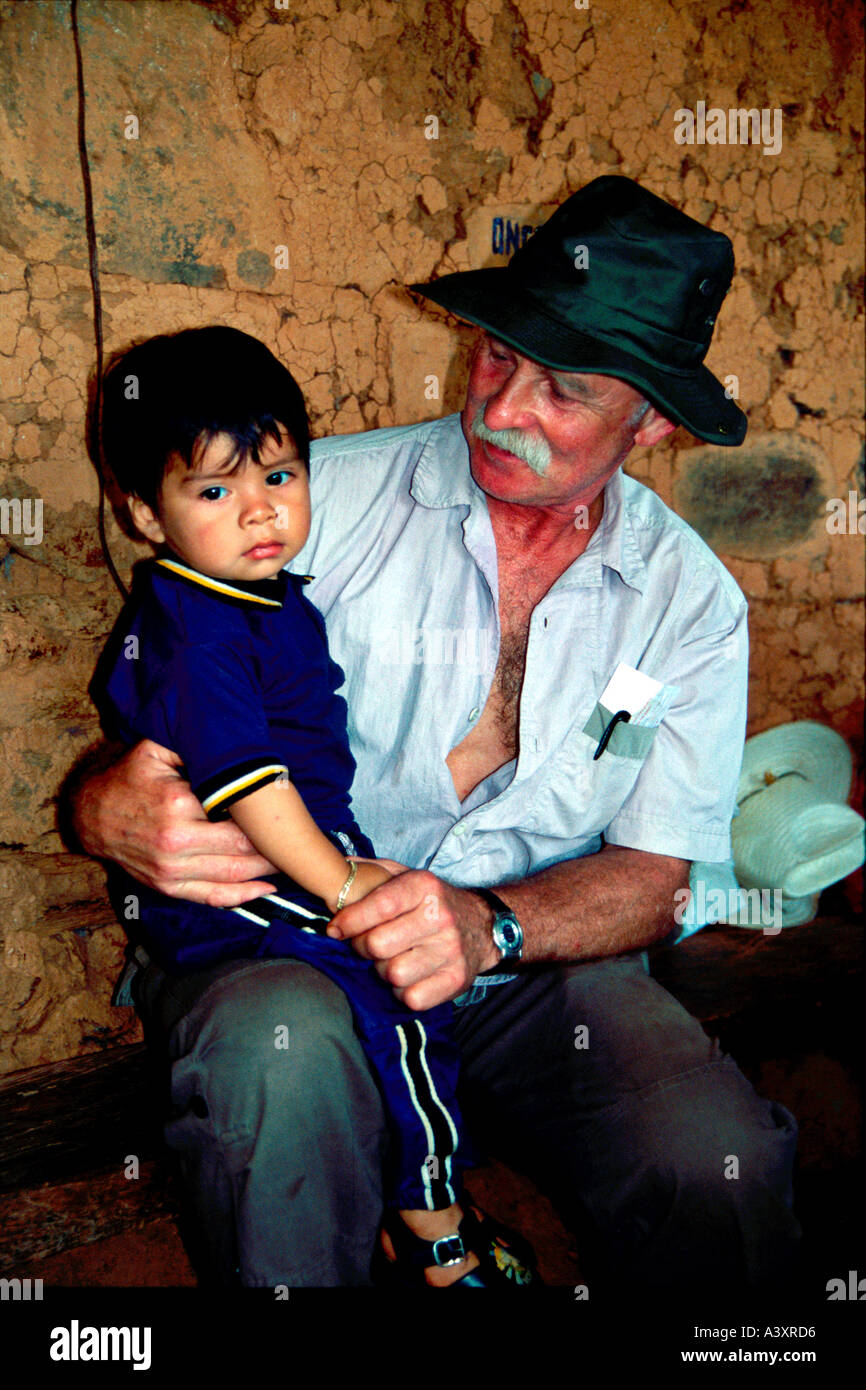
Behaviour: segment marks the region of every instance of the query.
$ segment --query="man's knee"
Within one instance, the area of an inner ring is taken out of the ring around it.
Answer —
[[[171,1042],[176,1061],[173,1069],[175,1101],[182,1103],[189,1087],[207,1093],[207,1102],[215,1107],[233,1109],[240,1098],[247,1110],[256,1097],[263,1098],[275,1088],[285,1104],[293,1096],[303,1096],[308,1107],[315,1094],[333,1087],[342,1072],[352,1071],[354,1085],[363,1084],[366,1065],[353,1029],[351,1010],[343,993],[324,975],[299,961],[252,962],[212,983],[176,1027]]]
[[[760,1098],[731,1061],[725,1057],[716,1064],[664,1082],[621,1112],[617,1126],[620,1152],[632,1151],[630,1170],[611,1184],[600,1205],[617,1227],[622,1242],[618,1250],[627,1279],[686,1287],[689,1279],[722,1287],[767,1286],[791,1276],[801,1230],[792,1212],[792,1173],[797,1133],[795,1120],[783,1106]]]
[[[196,1214],[222,1280],[231,1279],[238,1268],[242,1283],[266,1286],[282,1281],[305,1286],[368,1282],[369,1256],[381,1207],[380,1174],[385,1130],[380,1097],[353,1030],[351,1010],[342,992],[318,971],[299,961],[240,962],[208,981],[176,1023],[171,1035],[173,1116],[166,1127],[166,1141],[178,1154]]]
[[[657,1163],[679,1184],[686,1183],[695,1194],[706,1194],[708,1199],[737,1204],[765,1189],[785,1205],[791,1204],[791,1176],[797,1137],[796,1121],[783,1106],[760,1097],[729,1057],[721,1057],[717,1063],[661,1086],[657,1097],[648,1097],[648,1145]]]

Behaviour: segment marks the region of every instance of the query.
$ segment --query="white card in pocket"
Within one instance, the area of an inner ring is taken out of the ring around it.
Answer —
[[[631,724],[646,727],[657,727],[679,692],[679,687],[666,685],[651,677],[621,662],[617,667],[600,698],[600,704],[613,713],[623,710],[629,712]]]

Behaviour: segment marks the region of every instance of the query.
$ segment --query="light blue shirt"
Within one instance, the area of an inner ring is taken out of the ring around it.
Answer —
[[[350,744],[358,765],[352,792],[354,813],[381,855],[428,869],[457,886],[495,885],[529,876],[555,863],[597,852],[604,843],[719,864],[730,858],[730,826],[745,734],[747,679],[746,603],[734,580],[700,538],[650,490],[618,471],[605,487],[603,518],[586,547],[532,612],[520,706],[518,756],[459,802],[445,759],[479,719],[490,690],[499,652],[498,588],[495,543],[485,497],[472,479],[458,415],[431,423],[316,441],[311,452],[312,527],[309,541],[290,568],[315,575],[307,593],[325,616],[332,655],[346,673]],[[621,661],[678,692],[655,728],[621,723],[604,754],[595,761],[600,695]]]

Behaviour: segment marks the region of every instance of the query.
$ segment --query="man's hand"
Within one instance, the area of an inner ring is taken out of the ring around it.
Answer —
[[[219,907],[235,907],[273,889],[273,885],[254,876],[273,872],[273,866],[256,852],[242,831],[233,822],[209,823],[201,805],[179,773],[180,760],[174,753],[146,739],[128,752],[111,769],[84,781],[74,799],[73,824],[85,852],[120,863],[134,877],[161,893]]]
[[[678,891],[689,882],[689,863],[682,859],[606,844],[597,853],[557,863],[524,880],[502,884],[502,890],[526,932],[523,959],[526,963],[567,963],[634,952],[652,946],[671,932]],[[408,1007],[420,1012],[463,992],[477,975],[497,968],[500,957],[491,937],[492,912],[475,893],[449,885],[427,871],[409,870],[392,860],[379,860],[397,876],[336,916],[327,933],[349,939],[358,953],[374,961],[379,972]]]
[[[499,957],[491,936],[491,911],[473,892],[450,885],[426,870],[408,870],[394,861],[382,860],[397,876],[336,915],[328,929],[328,935],[350,940],[358,954],[373,961],[380,975],[391,985],[397,998],[418,1013],[459,995],[470,986],[476,975],[495,966]]]

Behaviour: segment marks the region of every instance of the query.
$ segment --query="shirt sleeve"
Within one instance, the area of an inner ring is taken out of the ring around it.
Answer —
[[[744,598],[737,604],[721,589],[708,593],[706,585],[693,581],[675,618],[676,628],[665,665],[665,682],[679,687],[679,693],[660,723],[632,791],[604,833],[605,842],[694,861],[721,862],[731,858],[731,828],[746,730],[748,667],[747,607]]]
[[[280,777],[288,777],[290,771],[276,749],[269,728],[252,654],[229,644],[209,643],[189,646],[175,653],[153,684],[153,694],[142,714],[142,721],[152,731],[146,734],[176,751],[183,760],[192,789],[210,819],[225,819],[232,803]]]

